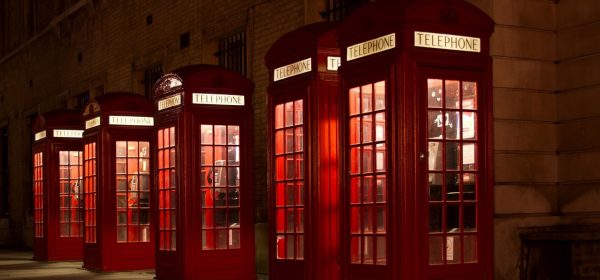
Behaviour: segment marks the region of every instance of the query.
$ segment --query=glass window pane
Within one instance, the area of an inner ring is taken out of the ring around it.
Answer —
[[[445,133],[446,139],[454,140],[458,140],[460,137],[460,118],[461,114],[457,111],[446,111],[444,117],[445,129]],[[463,130],[464,132],[464,127]]]
[[[385,202],[386,202],[386,191],[387,193],[386,186],[386,177],[384,176],[377,176],[376,183],[376,202],[380,203]]]
[[[279,130],[275,132],[275,153],[278,154],[283,154],[284,152],[284,132],[283,130]]]
[[[215,125],[214,128],[214,133],[215,131],[214,138],[214,144],[219,145],[225,145],[227,140],[227,130],[225,125]]]
[[[374,84],[375,94],[375,110],[381,110],[385,109],[385,81],[381,81]]]
[[[387,246],[386,241],[386,237],[384,236],[377,236],[376,239],[377,248],[377,253],[376,264],[379,265],[385,265],[387,261],[386,254],[386,248]]]
[[[376,113],[375,116],[376,127],[375,132],[375,140],[377,141],[381,141],[385,140],[385,113]]]
[[[477,125],[476,127],[477,121],[477,113],[473,112],[463,112],[462,115],[462,136],[463,140],[473,140],[477,138]]]
[[[360,113],[360,89],[357,87],[349,90],[349,114],[352,115],[356,115]]]
[[[285,236],[283,235],[278,235],[276,238],[276,251],[277,259],[285,259]]]
[[[446,173],[446,200],[449,201],[458,201],[459,199],[459,185],[460,181],[458,173]]]
[[[442,111],[436,110],[429,110],[428,113],[428,138],[431,139],[442,139],[442,132],[443,122]]]
[[[443,147],[441,143],[442,142],[428,142],[428,169],[431,170],[442,170],[443,168]]]
[[[127,144],[127,156],[130,157],[137,157],[138,155],[139,148],[138,147],[138,142],[134,141],[128,141]]]
[[[297,243],[296,244],[296,259],[300,259],[298,260],[304,259],[304,237],[301,235],[297,235],[296,238]]]
[[[213,126],[211,125],[201,125],[201,144],[206,144],[208,145],[213,143]]]
[[[442,228],[442,206],[438,204],[430,204],[429,207],[429,232],[441,232]]]
[[[477,83],[475,82],[463,82],[463,94],[462,105],[463,109],[477,109]]]
[[[360,172],[360,147],[352,147],[350,150],[350,173],[352,174],[356,174]]]
[[[429,264],[432,265],[436,265],[443,264],[443,251],[444,253],[443,246],[443,241],[442,236],[430,236],[429,239]]]
[[[359,136],[360,128],[360,118],[358,117],[353,117],[349,119],[349,132],[350,136],[349,140],[349,144],[359,144],[360,142],[360,134]]]
[[[356,204],[360,203],[361,186],[360,181],[360,177],[353,177],[351,178],[350,179],[350,203],[352,204]]]
[[[298,100],[294,102],[294,123],[295,125],[299,125],[303,124],[303,102],[302,100]]]
[[[295,231],[298,233],[303,233],[304,231],[304,212],[303,208],[297,208],[296,210],[296,214],[295,218],[296,218],[295,222],[296,226]]]
[[[351,207],[350,210],[350,229],[351,233],[360,233],[359,222],[360,224],[360,207]]]
[[[285,123],[285,127],[293,126],[294,122],[294,113],[293,102],[287,102],[289,103],[285,103],[285,119],[284,117]]]
[[[374,258],[374,254],[373,237],[368,235],[367,236],[363,236],[363,263],[366,264],[373,264]]]
[[[373,207],[371,206],[363,206],[362,209],[363,209],[362,214],[362,229],[363,233],[372,233],[373,231],[373,227],[374,223],[373,218]]]
[[[238,249],[242,246],[240,246],[241,240],[241,233],[239,229],[232,229],[231,232],[231,241],[229,245],[230,249]]]
[[[447,236],[446,239],[446,262],[449,264],[454,264],[461,263],[461,241],[460,236]]]
[[[428,108],[441,108],[442,106],[443,93],[442,90],[442,80],[436,79],[429,79],[427,80],[428,92]]]
[[[373,201],[373,178],[370,176],[365,176],[367,177],[363,177],[362,192],[362,203],[372,203]]]
[[[286,240],[286,258],[289,259],[294,259],[295,251],[294,249],[295,245],[295,239],[293,235],[287,237]]]
[[[376,172],[381,172],[386,170],[386,151],[385,144],[381,143],[375,145],[376,151],[376,164],[375,169],[376,167]]]
[[[477,236],[475,235],[465,235],[464,238],[464,262],[467,263],[476,263],[477,261]]]
[[[446,208],[446,232],[451,233],[457,233],[460,231],[459,224],[459,205],[447,205]]]
[[[445,90],[446,108],[453,109],[458,109],[460,104],[460,90],[459,81],[455,80],[446,80],[445,83]]]
[[[295,139],[294,143],[295,147],[294,151],[296,152],[300,152],[303,151],[303,128],[301,127],[296,127],[295,130]]]
[[[463,207],[463,215],[464,231],[467,232],[473,232],[477,230],[476,221],[476,205],[474,204],[465,204]]]
[[[116,156],[119,157],[125,157],[127,154],[127,150],[126,141],[116,141]]]
[[[239,126],[227,126],[227,144],[232,145],[239,145]]]
[[[361,251],[362,246],[361,244],[361,240],[359,236],[352,236],[350,242],[350,262],[353,263],[357,264],[361,263],[362,252]]]
[[[463,145],[463,149],[462,153],[463,157],[462,162],[462,166],[463,170],[468,171],[472,171],[477,169],[476,154],[476,144],[472,143],[464,143]]]
[[[361,113],[367,113],[372,111],[373,109],[372,103],[373,95],[372,84],[367,84],[369,85],[362,86],[361,89],[361,100],[362,104],[361,109]]]
[[[376,231],[379,233],[385,233],[386,231],[386,207],[382,206],[378,206],[376,212],[377,210]]]
[[[373,157],[372,146],[364,146],[362,150],[362,165],[361,169],[363,173],[368,173],[373,172]]]
[[[443,175],[439,173],[430,173],[429,175],[428,173],[429,183],[429,201],[442,201],[442,191]]]
[[[460,161],[460,144],[457,142],[446,142],[446,169],[449,170],[458,170]]]
[[[472,173],[466,173],[462,175],[463,179],[463,200],[468,201],[475,201],[476,199],[476,175]]]
[[[372,115],[365,115],[360,119],[362,119],[362,123],[361,132],[362,139],[361,143],[369,143],[373,141],[373,135],[372,129],[373,125],[372,121]]]
[[[214,165],[214,161],[213,148],[212,146],[201,146],[201,165],[205,166],[206,165]]]
[[[217,237],[216,242],[216,249],[227,249],[228,241],[228,231],[226,230],[217,230],[216,233]]]
[[[279,104],[275,106],[275,116],[274,114],[275,122],[275,129],[278,129],[283,128],[284,121],[283,118],[283,104]]]

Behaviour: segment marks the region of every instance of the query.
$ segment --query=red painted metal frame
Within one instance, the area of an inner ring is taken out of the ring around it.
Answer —
[[[157,112],[156,117],[157,130],[175,126],[177,210],[176,208],[176,247],[174,251],[160,251],[158,244],[155,249],[157,258],[156,274],[158,279],[255,279],[254,201],[253,186],[253,120],[252,97],[254,86],[252,82],[239,74],[214,65],[193,65],[178,69],[158,80],[154,88],[154,102],[157,106],[159,100],[174,95],[181,95],[181,104]],[[202,250],[201,181],[200,124],[240,125],[240,199],[241,248],[222,250]],[[239,95],[245,96],[245,106],[200,105],[192,103],[193,93],[209,93]]]
[[[345,151],[341,152],[342,173],[341,196],[340,258],[342,279],[493,279],[493,234],[492,103],[492,71],[489,53],[489,39],[493,30],[494,23],[486,14],[470,4],[456,0],[396,1],[377,1],[366,5],[355,12],[340,25],[339,38],[342,55],[342,65],[340,69],[341,93],[341,127],[342,147],[347,147],[347,93],[350,88],[385,79],[387,83],[386,99],[388,142],[388,169],[392,176],[388,182],[388,246],[387,265],[383,267],[371,265],[355,265],[349,263],[348,206],[348,193],[345,189],[348,184],[348,157]],[[455,79],[474,79],[479,82],[479,103],[481,107],[478,132],[480,137],[479,160],[481,168],[478,227],[479,233],[479,263],[474,265],[446,265],[435,267],[428,265],[428,242],[428,224],[427,161],[420,158],[427,155],[427,102],[420,98],[427,90],[426,78]],[[414,31],[450,34],[481,38],[481,53],[474,53],[414,47]],[[346,62],[346,47],[391,33],[396,33],[396,45],[394,49]]]
[[[327,71],[327,56],[340,57],[335,38],[337,23],[317,23],[300,28],[284,35],[274,43],[264,59],[270,73],[270,85],[268,89],[268,128],[269,210],[269,275],[271,279],[339,279],[339,271],[337,262],[339,243],[338,221],[339,217],[338,206],[338,106],[338,90],[337,71]],[[275,201],[275,167],[273,157],[275,150],[275,138],[274,119],[275,105],[303,99],[304,167],[304,187],[305,191],[304,204],[304,260],[276,259]],[[272,70],[307,58],[312,58],[312,71],[274,83]]]
[[[34,238],[34,254],[33,258],[37,260],[80,260],[82,256],[83,237],[60,237],[60,208],[59,151],[82,151],[81,139],[77,138],[58,138],[53,136],[53,129],[83,130],[83,125],[79,118],[80,113],[73,110],[56,110],[38,116],[35,121],[32,130],[34,134],[39,132],[46,131],[46,137],[34,142],[32,149],[34,155],[39,152],[43,152],[43,202],[44,206],[43,213],[43,238]],[[80,190],[83,193],[82,187]]]
[[[150,143],[150,155],[152,155],[154,147],[153,141],[154,127],[150,126],[133,126],[109,125],[109,115],[128,116],[153,117],[155,111],[151,101],[139,94],[120,92],[106,94],[88,102],[81,117],[85,121],[98,117],[101,121],[100,125],[85,130],[83,136],[83,144],[96,143],[97,166],[96,189],[97,196],[96,225],[96,243],[84,243],[83,262],[84,268],[96,271],[106,271],[148,269],[155,267],[154,248],[154,213],[150,210],[150,242],[128,243],[117,243],[116,183],[116,141],[142,141]],[[153,176],[149,176],[150,193],[154,192]],[[151,194],[150,204],[150,209],[155,208],[155,200]],[[152,169],[155,161],[151,158],[150,163]]]

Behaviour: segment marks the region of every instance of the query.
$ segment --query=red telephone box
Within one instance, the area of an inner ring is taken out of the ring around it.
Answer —
[[[338,88],[337,69],[340,59],[335,35],[337,23],[326,22],[308,25],[288,33],[275,42],[266,55],[265,61],[270,73],[270,85],[268,89],[269,191],[270,234],[269,239],[269,275],[271,279],[323,279],[332,280],[339,279],[338,257],[338,221],[339,217],[338,192]]]
[[[83,139],[84,150],[83,157],[84,196],[85,202],[84,245],[83,268],[102,271],[142,269],[153,268],[155,263],[154,254],[154,240],[151,207],[152,202],[151,150],[153,142],[154,107],[148,98],[132,93],[109,93],[87,103],[83,113],[85,128]]]
[[[158,110],[156,115],[157,127],[156,165],[158,199],[157,228],[158,243],[156,247],[157,262],[156,273],[158,279],[255,279],[253,171],[252,101],[253,83],[245,77],[217,66],[207,65],[195,65],[182,68],[163,76],[154,86],[154,100]]]
[[[81,139],[83,131],[83,125],[80,119],[80,112],[72,110],[56,110],[38,116],[34,122],[33,167],[34,223],[34,259],[43,260],[77,260],[82,258],[83,228],[82,153]]]
[[[489,41],[494,23],[486,14],[465,1],[451,0],[424,0],[420,1],[375,1],[356,11],[340,25],[339,40],[342,51],[341,82],[342,126],[342,185],[341,251],[342,279],[493,279],[492,194],[492,83]]]

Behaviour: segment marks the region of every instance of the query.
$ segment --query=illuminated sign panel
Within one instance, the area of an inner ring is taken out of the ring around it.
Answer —
[[[416,47],[420,47],[440,49],[460,51],[471,52],[481,52],[481,42],[480,38],[473,37],[452,35],[448,34],[432,33],[416,31],[414,33],[414,44]]]
[[[113,125],[134,126],[153,126],[154,124],[154,119],[151,117],[128,116],[127,116],[109,116],[109,125]]]
[[[275,82],[281,80],[298,75],[312,71],[312,67],[311,58],[309,58],[290,64],[275,69],[273,77]]]
[[[391,33],[374,39],[363,42],[347,47],[346,53],[347,57],[346,60],[349,61],[364,57],[391,49],[395,48],[396,41],[395,40],[395,33]]]
[[[201,93],[193,93],[192,100],[192,104],[214,105],[237,106],[245,106],[245,99],[243,95],[231,95],[223,94]]]
[[[177,106],[181,104],[181,95],[179,94],[175,95],[173,95],[169,97],[162,99],[158,101],[158,109],[159,111],[173,107]]]
[[[57,129],[53,130],[53,137],[58,138],[82,138],[83,130],[74,130],[60,129]]]
[[[328,56],[327,59],[327,70],[330,71],[337,71],[337,70],[341,64],[341,59],[340,57],[336,57]]]
[[[88,120],[85,123],[85,128],[86,130],[100,125],[101,123],[100,117],[98,115],[98,117]]]
[[[35,133],[34,137],[35,141],[37,141],[45,138],[46,136],[46,132],[45,130],[37,133]]]

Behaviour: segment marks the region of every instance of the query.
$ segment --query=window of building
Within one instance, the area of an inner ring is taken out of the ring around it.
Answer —
[[[175,162],[176,155],[175,142],[175,127],[160,129],[158,132],[158,176],[159,222],[159,250],[166,251],[176,251],[176,222],[177,192]]]
[[[240,32],[229,37],[221,39],[219,43],[219,51],[215,54],[219,60],[219,65],[226,68],[244,75],[247,73],[246,69],[247,65],[246,58],[246,37],[245,32]]]
[[[240,225],[240,167],[240,127],[233,125],[219,125],[201,124],[201,188],[202,250],[240,249],[241,245]]]
[[[373,1],[371,0],[329,0],[327,4],[328,9],[320,14],[325,19],[329,21],[339,21],[345,18],[353,11],[364,4]]]
[[[116,141],[116,193],[117,233],[117,242],[127,243],[150,242],[150,175],[149,142],[139,141]]]
[[[350,89],[348,97],[349,105],[349,196],[350,217],[349,221],[350,245],[350,262],[354,264],[366,264],[385,265],[387,261],[386,251],[388,247],[386,234],[387,230],[386,219],[388,210],[387,199],[387,143],[385,101],[386,95],[385,81],[375,82]]]
[[[81,177],[83,172],[82,167],[82,151],[59,151],[59,167],[60,201],[60,237],[79,237],[83,236],[83,211],[82,182]]]
[[[149,68],[144,71],[144,79],[142,82],[144,85],[144,93],[146,97],[151,98],[152,94],[153,87],[157,80],[161,78],[163,74],[163,69],[162,65],[156,65]]]
[[[0,174],[1,178],[0,183],[0,216],[7,216],[9,207],[8,206],[9,173],[9,147],[8,142],[9,140],[8,127],[0,128]]]
[[[85,220],[84,229],[85,227],[84,237],[85,243],[96,243],[97,223],[96,214],[97,190],[96,192],[97,178],[96,142],[85,144],[84,149],[84,199],[85,201],[84,206]]]
[[[84,92],[79,94],[75,96],[74,97],[74,109],[77,110],[81,111],[87,103],[88,102],[90,97],[89,92],[90,91],[86,91]]]
[[[275,105],[275,149],[274,153],[275,171],[274,183],[275,187],[275,201],[276,255],[277,259],[304,259],[304,224],[305,220],[304,213],[305,184],[304,177],[304,148],[303,99]]]

